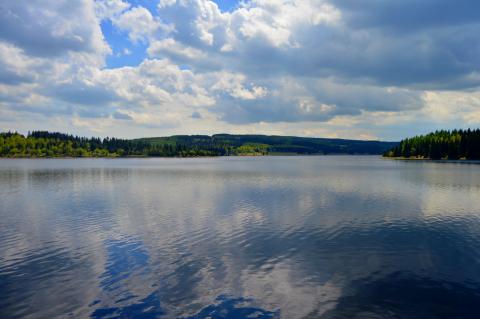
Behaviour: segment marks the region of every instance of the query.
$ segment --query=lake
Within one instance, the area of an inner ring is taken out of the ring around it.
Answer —
[[[92,159],[0,160],[0,318],[346,318],[478,318],[480,303],[480,165],[468,164],[386,160],[376,156],[329,156],[283,157],[176,158],[174,159]]]

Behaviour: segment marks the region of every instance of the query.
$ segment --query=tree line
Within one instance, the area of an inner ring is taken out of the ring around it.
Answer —
[[[150,143],[144,140],[131,140],[112,138],[109,137],[102,139],[94,137],[90,138],[75,136],[56,132],[38,131],[33,131],[25,136],[15,132],[0,133],[0,157],[108,157],[137,156],[156,156],[169,157],[178,156],[182,157],[193,156],[216,156],[225,154],[229,151],[214,145],[204,145],[200,147],[197,145],[187,145],[175,143],[155,144]]]
[[[250,155],[285,154],[380,154],[398,144],[392,142],[366,141],[285,136],[245,135],[218,134],[210,136],[206,135],[180,135],[165,137],[144,138],[131,140],[114,138],[87,138],[57,132],[39,131],[34,131],[24,135],[14,132],[0,133],[0,157],[115,157],[138,156],[179,157],[210,156]]]
[[[471,129],[465,130],[442,130],[427,134],[405,139],[400,142],[397,146],[384,153],[384,157],[424,158],[429,159],[449,159],[454,160],[461,159],[480,160],[480,129],[471,130]]]

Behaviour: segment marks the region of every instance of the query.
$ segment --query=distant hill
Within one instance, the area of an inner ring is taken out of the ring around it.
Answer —
[[[13,132],[0,133],[0,157],[123,157],[127,156],[176,157],[215,156],[253,155],[310,154],[382,154],[398,144],[393,142],[365,141],[337,139],[312,138],[285,136],[239,135],[219,134],[211,136],[201,135],[180,135],[167,137],[145,138],[131,140],[112,138],[86,138],[56,132],[34,131],[26,136]]]
[[[140,141],[149,143],[160,146],[165,145],[184,145],[188,148],[195,147],[218,150],[223,155],[246,155],[305,154],[382,154],[386,151],[399,144],[396,142],[369,141],[326,138],[317,138],[286,136],[248,135],[217,134],[212,136],[204,135],[179,135],[167,137],[160,137],[137,139]]]

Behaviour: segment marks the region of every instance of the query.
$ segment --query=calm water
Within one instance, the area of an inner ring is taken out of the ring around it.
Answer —
[[[480,311],[480,165],[395,161],[372,157],[329,156],[325,157],[261,157],[255,158],[0,160],[0,318],[374,318],[478,318]]]

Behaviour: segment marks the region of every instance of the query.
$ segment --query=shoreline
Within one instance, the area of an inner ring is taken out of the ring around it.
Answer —
[[[173,159],[203,158],[215,158],[242,157],[297,157],[320,156],[377,156],[383,158],[381,154],[344,154],[340,153],[336,154],[322,154],[264,154],[260,155],[250,154],[230,155],[208,156],[140,156],[142,155],[134,156],[117,156],[95,157],[91,156],[81,157],[62,156],[56,157],[0,157],[0,160],[5,159],[13,160],[14,159],[31,159],[35,160],[56,159],[136,159],[140,158],[145,159],[159,158],[166,159],[170,158]]]
[[[404,157],[388,157],[382,156],[382,159],[392,160],[409,161],[421,161],[425,162],[446,163],[462,163],[469,164],[467,163],[476,164],[480,164],[480,160],[462,159],[455,159],[457,160],[449,159],[441,159],[421,158],[416,158],[408,157],[410,158]]]

